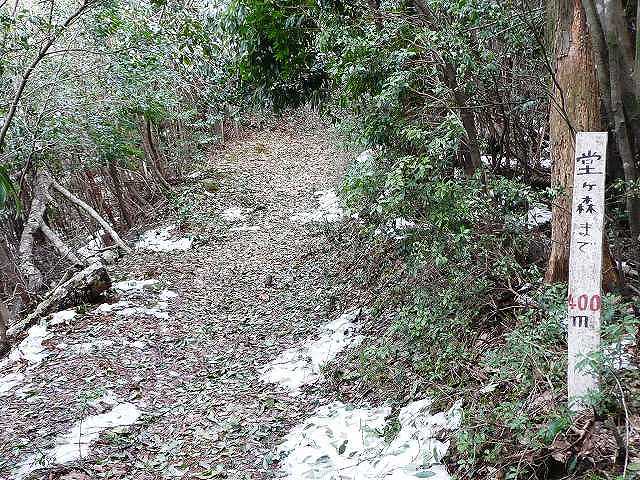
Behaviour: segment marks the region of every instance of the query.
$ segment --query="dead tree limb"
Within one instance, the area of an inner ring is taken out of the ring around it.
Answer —
[[[49,241],[53,245],[63,258],[67,259],[70,262],[75,265],[83,265],[84,263],[60,238],[47,224],[43,221],[40,226],[41,231]]]
[[[128,253],[130,253],[131,249],[124,242],[117,233],[93,208],[70,192],[70,191],[65,188],[58,183],[54,181],[52,185],[54,189],[64,196],[68,200],[84,211],[101,225],[101,226],[110,236],[118,246]]]
[[[34,311],[21,321],[18,322],[7,331],[7,335],[11,337],[15,336],[23,331],[34,323],[41,317],[52,311],[68,308],[87,302],[94,302],[99,299],[100,295],[111,287],[111,281],[105,268],[101,263],[96,262],[75,274],[68,280],[57,287],[45,296],[45,299],[36,307]]]

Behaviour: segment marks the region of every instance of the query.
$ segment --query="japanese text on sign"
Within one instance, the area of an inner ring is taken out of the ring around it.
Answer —
[[[607,132],[581,132],[576,135],[576,143],[572,200],[571,242],[569,274],[568,311],[568,385],[570,404],[577,409],[580,402],[570,403],[586,394],[590,390],[597,388],[597,377],[591,372],[576,368],[581,359],[599,349],[600,337],[602,240],[603,236],[605,179],[607,136]]]

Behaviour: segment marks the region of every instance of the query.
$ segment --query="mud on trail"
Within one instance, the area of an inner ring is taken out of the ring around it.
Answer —
[[[287,348],[313,333],[318,326],[340,315],[342,299],[338,302],[324,274],[331,248],[322,232],[322,216],[341,215],[334,205],[318,205],[338,183],[344,164],[344,156],[333,147],[328,132],[316,122],[291,120],[251,134],[212,153],[206,164],[194,169],[181,196],[179,216],[168,211],[157,226],[176,225],[147,234],[139,248],[109,269],[116,287],[108,304],[55,315],[33,331],[17,352],[0,369],[0,479],[27,478],[235,478],[260,479],[278,476],[272,449],[284,434],[326,399],[313,387],[304,387],[304,396],[260,379],[262,369]]]

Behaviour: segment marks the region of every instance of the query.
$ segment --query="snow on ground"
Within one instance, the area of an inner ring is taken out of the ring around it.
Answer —
[[[110,395],[102,400],[106,403],[111,403],[111,410],[105,413],[87,417],[77,423],[66,433],[57,438],[54,447],[46,451],[32,455],[18,465],[14,472],[14,479],[21,480],[33,471],[43,468],[47,468],[57,464],[66,464],[89,455],[91,443],[96,441],[104,430],[121,430],[135,423],[141,414],[136,404],[128,403],[113,404],[115,399]]]
[[[45,347],[41,343],[51,336],[47,329],[47,323],[43,320],[42,322],[31,327],[28,331],[27,337],[9,354],[9,360],[13,362],[23,359],[27,361],[31,366],[36,365],[44,360],[48,354]]]
[[[122,300],[112,304],[104,303],[98,306],[94,311],[97,313],[108,313],[121,310],[128,307],[132,304],[127,301]]]
[[[168,305],[166,300],[176,298],[179,294],[170,290],[166,289],[158,293],[158,300],[154,307],[146,307],[138,305],[128,300],[120,300],[114,303],[104,303],[98,306],[94,311],[99,314],[110,313],[114,313],[119,316],[126,317],[138,315],[150,317],[155,317],[159,319],[169,319],[169,314],[167,313]],[[115,284],[114,288],[126,297],[133,293],[143,291],[153,291],[159,284],[158,279],[150,279],[146,280],[125,280]]]
[[[136,244],[136,248],[139,249],[161,252],[166,252],[179,250],[182,251],[190,249],[192,245],[192,239],[188,237],[178,238],[176,225],[169,225],[157,229],[153,229],[148,231],[143,234]]]
[[[51,354],[35,368],[26,372],[26,361],[2,367],[0,375],[19,372],[26,378],[0,399],[2,450],[0,462],[0,478],[14,478],[17,467],[28,471],[44,452],[53,463],[58,446],[76,444],[75,452],[90,449],[87,458],[33,476],[58,476],[68,467],[76,475],[97,478],[212,478],[220,473],[229,478],[272,478],[274,465],[265,461],[291,425],[299,423],[336,392],[310,388],[297,398],[278,385],[265,385],[256,374],[256,365],[265,366],[290,345],[292,337],[303,339],[317,331],[321,316],[317,306],[339,298],[339,305],[354,298],[327,277],[322,267],[335,259],[331,241],[290,221],[290,217],[309,202],[308,193],[335,185],[346,160],[330,146],[325,130],[300,135],[296,129],[259,132],[260,143],[270,144],[267,160],[257,162],[245,138],[213,158],[212,166],[224,173],[224,186],[214,200],[194,196],[194,207],[199,219],[219,218],[197,232],[215,238],[187,256],[176,250],[168,263],[166,254],[149,252],[127,255],[108,269],[118,279],[147,279],[150,272],[162,272],[160,288],[119,292],[121,303],[84,313],[81,308],[68,327],[50,328],[54,337],[44,342]],[[121,402],[132,402],[152,415],[149,422],[138,420],[130,435],[121,438],[103,437],[89,446],[83,428],[80,446],[69,440],[83,415],[90,424],[93,417],[113,412],[115,406],[92,406],[86,401],[105,389],[113,389]],[[232,205],[268,205],[256,223],[227,223],[219,217],[220,210]],[[128,308],[155,307],[158,301],[169,301],[168,321],[140,315],[125,317],[115,312]],[[261,232],[227,235],[229,227],[261,225]],[[179,298],[159,298],[164,287],[179,293]],[[169,241],[186,235],[175,229],[168,232]],[[265,286],[265,275],[273,274],[274,286]],[[115,345],[99,349],[108,339]],[[305,259],[292,269],[293,261]],[[8,381],[20,381],[14,374]],[[70,344],[64,350],[59,342]]]
[[[158,302],[155,307],[148,308],[135,305],[128,301],[122,300],[112,304],[104,303],[98,306],[95,310],[96,313],[115,313],[116,315],[126,317],[135,315],[150,316],[162,319],[167,319],[169,314],[165,311],[167,307],[166,302]]]
[[[319,378],[322,365],[333,358],[347,346],[360,341],[363,337],[355,335],[355,326],[354,321],[360,314],[362,310],[358,309],[342,315],[335,320],[321,327],[317,335],[309,338],[300,346],[286,350],[261,370],[261,379],[267,383],[276,383],[284,385],[295,395],[300,393],[299,389],[303,385],[311,383]]]
[[[90,444],[97,440],[102,431],[117,429],[131,425],[136,422],[140,415],[138,408],[134,403],[120,403],[112,392],[108,392],[105,396],[88,404],[97,409],[100,403],[108,406],[108,411],[88,417],[76,423],[64,434],[58,437],[53,448],[32,455],[18,464],[13,473],[13,478],[20,480],[36,470],[51,467],[58,464],[66,464],[87,456],[90,450]],[[52,336],[47,329],[47,323],[43,322],[30,328],[26,339],[12,351],[6,363],[15,362],[23,358],[29,365],[27,372],[43,360],[49,353],[41,343]],[[140,315],[168,319],[168,304],[163,299],[175,298],[178,294],[170,290],[164,290],[157,295],[160,299],[153,308],[147,308],[136,304],[131,301],[123,300],[113,304],[102,304],[93,311],[99,313],[114,313],[120,316]],[[58,343],[58,350],[67,350],[79,355],[85,355],[115,345],[114,340],[97,338],[90,341],[72,344]],[[117,283],[114,288],[126,296],[146,290],[158,284],[158,280],[128,280]],[[14,371],[0,378],[0,397],[5,395],[26,380],[25,373]],[[51,324],[66,323],[78,314],[73,310],[67,310],[51,314]],[[130,342],[123,339],[122,345],[144,350],[149,347],[141,340]]]
[[[145,289],[149,289],[157,285],[160,282],[156,279],[150,279],[146,280],[127,280],[115,283],[113,286],[116,290],[123,292],[135,291]]]
[[[538,226],[543,225],[551,221],[552,216],[552,212],[547,207],[541,206],[532,206],[527,213],[527,225],[530,227],[534,227]]]
[[[7,392],[19,385],[24,381],[24,374],[17,372],[12,372],[0,377],[0,398]]]
[[[64,323],[68,323],[77,316],[77,312],[72,309],[68,309],[70,310],[65,310],[53,313],[51,316],[50,325],[56,325]]]
[[[165,301],[179,296],[177,292],[167,289],[164,290],[159,293],[159,298],[161,301]]]
[[[321,221],[331,222],[338,221],[345,215],[345,211],[341,208],[339,199],[335,192],[331,190],[321,190],[315,192],[315,196],[318,202],[318,208],[311,211],[300,212],[292,216],[291,219],[294,223],[304,224],[312,222],[323,222]]]
[[[400,431],[390,443],[386,442],[383,432],[392,408],[352,408],[338,402],[319,408],[315,414],[290,432],[278,448],[287,480],[375,480],[386,478],[397,480],[414,480],[418,478],[431,478],[437,480],[446,480],[450,478],[440,460],[445,455],[450,442],[438,440],[443,429],[449,431],[459,428],[461,421],[461,403],[456,404],[448,411],[431,415],[429,409],[431,402],[425,399],[410,404],[400,410],[399,417]]]
[[[226,209],[221,212],[220,215],[224,220],[231,222],[239,221],[243,221],[247,219],[248,209],[240,207],[234,206]]]
[[[390,220],[374,231],[373,235],[377,237],[382,235],[400,240],[406,238],[406,231],[416,228],[417,224],[413,221],[402,218],[396,218]]]
[[[77,250],[78,256],[85,260],[94,256],[100,253],[105,246],[104,242],[102,238],[105,233],[103,229],[97,231],[85,245]]]
[[[44,320],[40,323],[33,326],[28,330],[27,337],[10,352],[8,358],[0,363],[0,368],[14,364],[20,361],[27,363],[27,371],[33,369],[50,354],[42,344],[43,341],[50,338],[51,336],[47,329],[47,324]],[[0,376],[0,396],[3,396],[20,384],[25,380],[25,374],[21,371],[21,366],[17,365],[13,371]]]

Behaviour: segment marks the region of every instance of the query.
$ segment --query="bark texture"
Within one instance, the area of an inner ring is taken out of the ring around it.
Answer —
[[[111,158],[108,162],[108,170],[112,180],[114,187],[115,194],[121,215],[121,217],[129,228],[133,226],[133,220],[128,206],[125,200],[122,186],[116,164]]]
[[[19,269],[22,277],[22,286],[23,294],[18,296],[14,305],[13,316],[17,318],[23,306],[23,299],[28,299],[39,290],[43,282],[42,274],[35,264],[33,256],[34,235],[40,228],[45,210],[48,193],[51,183],[50,177],[44,172],[40,172],[36,175],[34,193],[29,213],[22,232],[18,252]]]
[[[94,303],[101,300],[101,295],[111,287],[111,280],[104,266],[100,263],[96,262],[77,273],[46,295],[44,300],[23,320],[17,323],[8,330],[7,335],[15,336],[30,326],[42,316],[52,311],[64,309],[86,303]]]
[[[552,31],[549,36],[553,43],[555,73],[550,120],[550,130],[552,169],[552,186],[560,192],[553,205],[552,230],[552,248],[545,279],[548,282],[566,281],[568,277],[569,249],[571,227],[572,195],[574,164],[575,131],[599,131],[602,127],[600,106],[599,87],[590,37],[588,32],[585,13],[579,0],[558,0],[549,2],[548,24]]]
[[[151,121],[145,118],[143,122],[143,145],[151,161],[151,166],[155,176],[163,188],[167,191],[171,191],[171,187],[167,181],[162,168],[162,163],[159,151],[154,140],[153,130]]]

